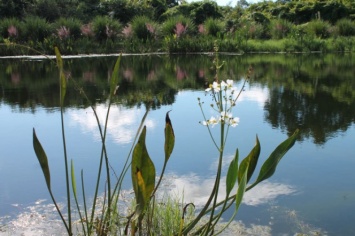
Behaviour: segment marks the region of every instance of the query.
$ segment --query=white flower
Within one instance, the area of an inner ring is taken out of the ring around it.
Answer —
[[[225,121],[229,121],[227,120],[232,119],[232,114],[225,111],[223,111],[219,114],[221,114],[220,119]]]
[[[211,125],[212,127],[212,128],[217,124],[218,124],[219,121],[214,117],[212,116],[209,120],[205,121],[202,121],[202,125],[207,126]]]
[[[233,86],[234,81],[232,80],[228,80],[227,79],[226,84],[227,89],[229,89],[233,91],[234,91],[238,88],[234,87]]]
[[[221,88],[221,86],[218,82],[214,81],[212,85],[210,83],[209,88],[208,87],[205,91],[207,92],[213,90],[215,92],[219,92]]]
[[[233,117],[235,118],[231,118],[229,121],[229,123],[232,127],[236,127],[239,123],[240,120],[239,117]]]

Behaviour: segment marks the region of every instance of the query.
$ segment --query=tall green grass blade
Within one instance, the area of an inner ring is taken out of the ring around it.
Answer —
[[[257,136],[256,137],[256,144],[248,155],[248,156],[243,159],[240,165],[240,169],[238,177],[238,182],[240,183],[241,180],[245,169],[248,168],[247,178],[247,182],[249,182],[250,179],[253,174],[257,164],[261,149],[259,140]]]
[[[33,145],[37,158],[39,162],[44,175],[47,187],[51,192],[51,182],[50,171],[48,163],[48,159],[46,154],[40,142],[37,137],[35,130],[34,128],[33,131]]]
[[[65,97],[67,84],[66,79],[63,68],[63,61],[59,50],[56,46],[55,48],[55,52],[56,56],[57,64],[59,70],[60,84],[60,100],[61,108],[64,104],[64,99]]]
[[[75,175],[74,161],[72,159],[71,162],[71,177],[72,187],[74,198],[79,215],[80,219],[80,222],[82,226],[82,229],[85,236],[86,234],[86,232],[83,218],[81,213],[80,208],[78,201],[77,194],[76,180]]]
[[[120,63],[122,55],[120,55],[115,64],[111,78],[110,83],[110,98],[111,98],[115,95],[117,88],[117,86],[119,78],[119,71]]]
[[[231,162],[228,169],[226,180],[226,191],[227,195],[226,196],[228,197],[233,188],[234,187],[237,180],[238,174],[238,166],[239,152],[237,148],[235,156]]]
[[[171,121],[169,116],[169,112],[167,112],[166,117],[165,133],[165,143],[164,147],[165,155],[165,161],[166,163],[169,159],[174,147],[175,141],[175,137],[174,132]]]
[[[145,143],[146,135],[146,126],[144,126],[143,130],[133,151],[131,168],[132,182],[133,187],[138,206],[139,213],[145,209],[146,205],[150,202],[150,197],[154,189],[155,185],[155,175],[156,177],[155,167],[152,161],[149,156],[146,146],[146,141]]]
[[[294,144],[297,139],[299,134],[299,130],[297,129],[294,133],[294,134],[284,141],[272,152],[267,160],[266,160],[262,166],[256,181],[250,186],[247,189],[249,190],[262,181],[272,176],[274,173],[278,164],[282,158],[286,153]]]
[[[75,176],[74,163],[72,159],[71,162],[71,174],[72,188],[75,200],[76,198],[77,200],[77,195],[76,180]]]

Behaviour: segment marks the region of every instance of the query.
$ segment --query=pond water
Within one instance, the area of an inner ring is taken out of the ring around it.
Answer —
[[[257,134],[261,144],[261,164],[278,144],[299,128],[301,132],[300,138],[280,163],[274,176],[247,193],[236,219],[248,235],[293,235],[297,233],[328,235],[355,235],[355,113],[355,57],[351,54],[266,55],[220,55],[220,61],[226,61],[219,77],[234,80],[236,86],[240,89],[249,66],[253,66],[253,73],[234,109],[234,114],[240,118],[240,124],[230,131],[225,154],[226,168],[238,147],[241,157],[245,157],[253,146]],[[204,94],[205,86],[213,81],[214,73],[211,68],[214,57],[209,55],[169,56],[165,55],[124,56],[121,63],[119,88],[111,109],[108,127],[107,149],[111,164],[118,173],[132,144],[137,128],[149,104],[151,108],[146,121],[148,150],[159,174],[163,164],[163,151],[165,115],[169,110],[176,137],[176,145],[167,167],[167,177],[171,191],[184,193],[186,201],[202,204],[208,196],[213,181],[218,155],[206,128],[199,123],[203,118],[196,98],[205,102],[204,109],[208,117],[212,111],[210,107],[211,97]],[[54,226],[53,218],[44,218],[44,214],[55,215],[40,167],[32,147],[32,132],[34,128],[48,156],[54,193],[59,201],[65,202],[65,182],[63,176],[64,167],[60,117],[58,74],[55,63],[44,59],[3,59],[0,64],[0,235],[25,235],[46,234],[46,228],[61,228],[61,224]],[[87,192],[93,192],[93,183],[96,178],[101,148],[99,135],[95,118],[89,104],[94,104],[100,119],[104,120],[107,109],[106,97],[109,91],[108,84],[117,56],[95,58],[69,58],[64,60],[66,75],[69,79],[64,116],[68,156],[74,160],[77,171],[84,169]],[[84,99],[78,87],[83,88],[90,101]],[[129,177],[123,186],[129,190]]]

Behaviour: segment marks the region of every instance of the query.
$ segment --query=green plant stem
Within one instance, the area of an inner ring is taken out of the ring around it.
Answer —
[[[105,146],[106,137],[107,131],[108,121],[111,105],[111,98],[110,98],[107,112],[105,121],[104,130],[104,134],[102,140],[102,145],[103,143],[102,150],[102,156],[103,154],[105,158],[106,170],[107,180],[108,202],[108,215],[110,218],[111,200],[111,184],[110,177],[109,162]]]
[[[164,175],[167,164],[167,161],[164,161],[164,163],[162,171],[157,184],[156,185],[154,190],[151,195],[152,198],[155,194],[162,180],[163,176]]]
[[[64,114],[63,108],[64,110],[63,105],[61,101],[61,118],[62,136],[63,143],[64,157],[65,164],[66,180],[66,186],[67,198],[68,216],[68,223],[69,235],[72,235],[72,230],[71,211],[70,190],[69,179],[69,175],[68,162],[66,144],[65,134],[64,123],[64,119],[63,112]],[[60,94],[62,94],[62,90],[60,90]],[[62,97],[62,95],[59,96]]]
[[[48,188],[49,193],[51,197],[53,204],[54,204],[57,211],[67,231],[70,236],[70,232],[71,232],[66,221],[63,216],[60,209],[59,208],[56,202],[53,194],[50,188]]]
[[[206,232],[206,236],[209,231],[213,220],[214,212],[216,207],[218,196],[220,182],[221,176],[223,159],[224,147],[224,125],[226,124],[222,123],[221,124],[221,144],[220,148],[219,161],[216,178],[215,185],[216,185],[216,189],[214,195],[214,199],[210,216],[210,220],[207,227]]]
[[[88,235],[91,235],[91,228],[89,226],[88,216],[86,200],[85,189],[84,181],[83,170],[81,170],[81,182],[82,190],[83,200],[84,210],[85,218],[87,229]],[[82,218],[81,220],[83,220]]]

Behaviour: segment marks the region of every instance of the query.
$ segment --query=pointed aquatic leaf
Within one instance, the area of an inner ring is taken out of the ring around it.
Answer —
[[[242,177],[239,183],[239,184],[236,196],[236,207],[235,211],[238,211],[240,205],[241,205],[243,198],[244,194],[246,190],[247,179],[248,167],[243,171]]]
[[[39,162],[44,175],[47,186],[48,189],[51,190],[50,170],[49,168],[47,156],[43,148],[36,135],[35,130],[34,128],[33,131],[33,144],[34,150],[36,154],[37,158]]]
[[[59,50],[56,46],[55,48],[55,52],[56,56],[57,64],[59,70],[60,84],[60,103],[62,107],[64,103],[64,100],[66,92],[66,80],[63,68],[63,63],[61,55]]]
[[[271,153],[269,157],[264,163],[262,166],[256,181],[249,187],[247,188],[249,189],[253,187],[262,181],[272,176],[274,173],[279,162],[286,153],[294,144],[299,134],[299,130],[297,129],[294,133],[294,134],[284,141]]]
[[[146,191],[145,184],[142,174],[142,173],[138,168],[135,174],[137,179],[137,189],[136,200],[137,204],[136,213],[138,217],[144,210],[145,206],[147,203],[145,196],[147,195]]]
[[[76,187],[76,180],[75,176],[74,163],[72,159],[71,161],[71,176],[72,186],[74,197],[77,198]]]
[[[237,180],[238,174],[238,166],[239,152],[237,148],[236,153],[234,159],[232,160],[228,169],[226,180],[226,188],[227,198],[234,187]]]
[[[257,136],[256,137],[256,144],[248,155],[248,156],[244,158],[240,165],[240,169],[238,177],[238,182],[240,183],[242,176],[242,175],[247,167],[248,165],[247,182],[248,183],[250,179],[253,174],[257,164],[260,153],[261,147],[260,148],[260,143]]]
[[[132,158],[131,170],[132,180],[133,187],[138,206],[141,210],[144,209],[147,204],[150,200],[150,197],[154,189],[155,185],[155,177],[156,173],[154,164],[150,158],[147,150],[145,141],[146,137],[146,126],[144,126],[138,141],[133,151]]]
[[[169,117],[169,112],[167,112],[166,117],[165,135],[165,143],[164,147],[165,153],[165,162],[167,162],[173,150],[175,142],[174,130],[173,129],[170,118]]]
[[[120,55],[115,64],[113,72],[111,77],[110,84],[110,95],[111,99],[115,94],[117,89],[117,86],[119,78],[119,70],[121,58],[122,55]]]

